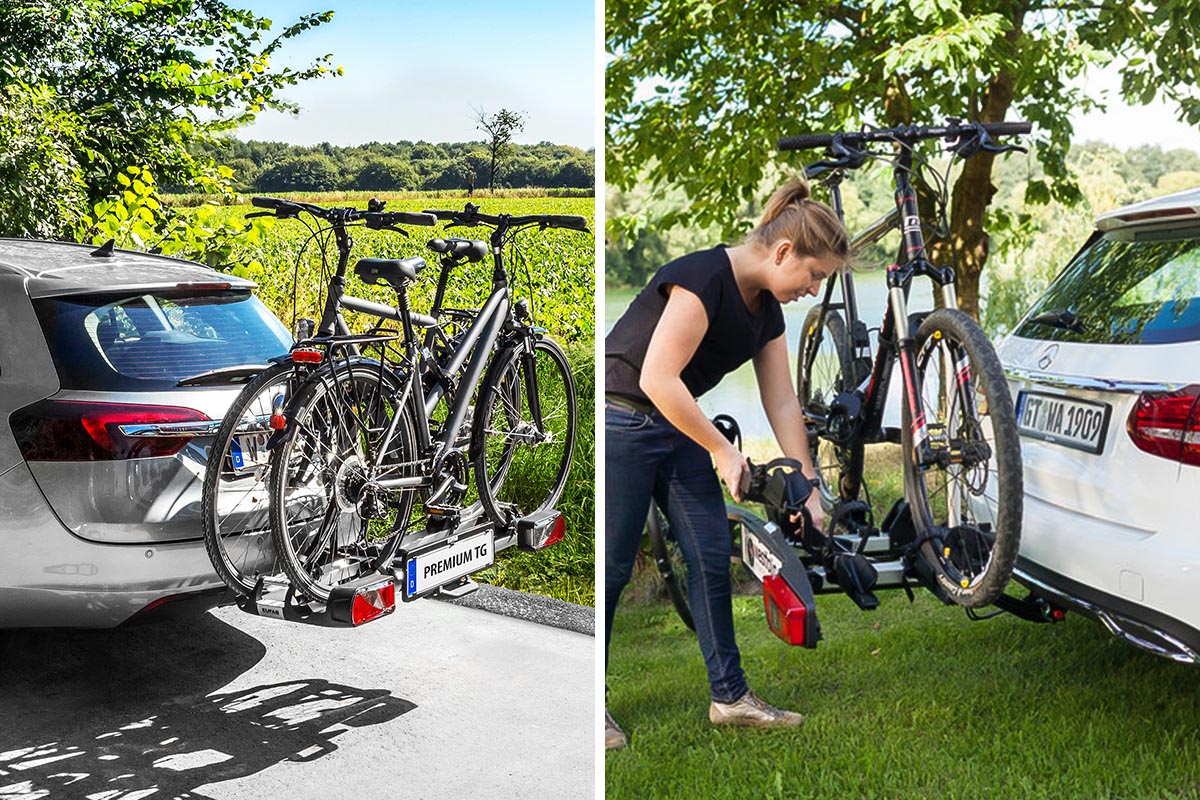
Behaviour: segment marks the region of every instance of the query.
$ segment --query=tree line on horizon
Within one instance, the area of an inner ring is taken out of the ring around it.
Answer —
[[[208,159],[233,169],[232,186],[240,192],[328,191],[487,190],[492,158],[486,142],[433,143],[422,141],[375,142],[344,147],[324,143],[311,146],[292,145],[287,143],[225,138],[212,141],[194,143],[191,149],[196,158]],[[545,142],[529,145],[513,144],[497,170],[496,188],[595,188],[595,151]],[[170,186],[169,191],[191,191],[191,186]]]

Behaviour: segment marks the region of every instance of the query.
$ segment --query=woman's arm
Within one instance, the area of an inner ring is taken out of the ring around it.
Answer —
[[[785,456],[800,461],[807,477],[814,478],[817,474],[810,454],[808,437],[801,408],[791,378],[785,336],[781,335],[769,342],[755,357],[753,361],[762,404],[781,450]],[[810,496],[807,504],[814,523],[818,528],[823,527],[824,515],[820,505],[818,492],[814,491]]]
[[[708,328],[708,319],[704,306],[696,294],[679,286],[671,286],[665,308],[651,337],[643,363],[639,386],[646,396],[672,425],[706,449],[714,456],[718,473],[735,499],[740,502],[742,477],[748,470],[745,458],[715,427],[700,408],[682,380],[681,373],[694,355]]]

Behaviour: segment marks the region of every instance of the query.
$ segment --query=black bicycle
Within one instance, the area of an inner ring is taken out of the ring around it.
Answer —
[[[512,302],[502,251],[516,233],[535,227],[587,231],[585,218],[559,215],[486,215],[470,204],[462,211],[433,211],[432,216],[460,225],[492,227],[493,291],[442,361],[415,335],[417,316],[410,312],[407,288],[421,267],[414,261],[361,260],[354,270],[367,281],[388,283],[397,293],[400,332],[314,341],[327,368],[310,373],[285,408],[286,435],[271,456],[270,512],[273,541],[286,574],[305,596],[323,601],[336,586],[387,568],[402,547],[410,575],[405,594],[411,598],[438,587],[447,576],[440,564],[450,559],[456,569],[491,563],[494,532],[483,529],[453,545],[463,552],[437,553],[439,567],[429,572],[413,557],[417,550],[443,543],[456,532],[469,471],[473,475],[480,502],[493,527],[505,530],[553,506],[563,490],[573,454],[577,411],[573,376],[562,349],[531,323],[527,301]],[[380,359],[357,359],[343,344],[379,346]],[[443,396],[450,400],[445,420],[435,429],[430,413]],[[520,472],[522,481],[506,481],[509,472]],[[412,543],[405,538],[411,532],[421,534]]]

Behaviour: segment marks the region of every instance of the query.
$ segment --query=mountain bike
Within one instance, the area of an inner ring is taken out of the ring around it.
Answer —
[[[856,251],[898,228],[902,237],[898,257],[887,269],[888,304],[872,359],[869,331],[858,315],[852,272],[830,277],[822,298],[806,318],[799,348],[798,389],[831,533],[849,533],[864,542],[877,533],[867,504],[862,502],[864,445],[877,442],[900,443],[904,488],[903,506],[894,507],[885,527],[891,540],[884,556],[897,556],[942,598],[972,609],[991,604],[1000,596],[1010,576],[1019,546],[1023,500],[1021,457],[1012,401],[997,353],[976,321],[958,309],[954,267],[933,265],[927,258],[921,211],[914,180],[926,172],[937,186],[929,186],[944,217],[949,171],[955,163],[983,153],[1000,153],[1023,148],[996,144],[992,138],[1029,133],[1028,122],[966,123],[951,119],[946,126],[897,128],[787,137],[778,141],[779,150],[825,149],[825,158],[804,168],[809,179],[818,179],[829,191],[834,210],[844,219],[840,187],[846,173],[875,160],[891,164],[896,207],[857,236],[850,244]],[[909,314],[906,303],[915,277],[929,277],[942,306],[932,312]],[[902,380],[900,431],[882,425],[891,376],[898,363]],[[942,140],[950,157],[943,175],[934,170],[917,146],[926,140]]]
[[[404,232],[398,225],[435,226],[434,216],[407,212],[383,212],[384,204],[372,200],[366,211],[352,208],[328,208],[276,198],[254,197],[253,206],[270,210],[250,213],[248,217],[270,215],[282,219],[301,220],[304,213],[318,224],[307,224],[314,240],[323,234],[333,235],[338,254],[337,264],[328,282],[322,316],[314,331],[312,321],[302,321],[294,350],[266,365],[247,365],[204,376],[204,380],[215,382],[247,382],[220,422],[209,452],[202,497],[202,515],[206,548],[219,577],[240,594],[252,593],[260,577],[274,575],[281,571],[270,537],[267,485],[269,454],[280,438],[271,423],[292,396],[308,371],[319,365],[308,339],[316,331],[328,336],[351,337],[343,310],[362,312],[375,319],[397,321],[401,317],[395,308],[345,294],[346,273],[353,244],[348,228],[359,225],[368,229]],[[482,261],[487,252],[485,242],[435,239],[426,245],[442,256],[437,289],[429,315],[412,314],[414,322],[426,330],[425,346],[444,356],[466,320],[474,318],[471,310],[442,308],[451,271],[465,263]],[[346,346],[357,354],[357,345],[350,341]]]
[[[370,282],[383,281],[396,291],[401,332],[357,337],[355,343],[379,346],[379,359],[357,360],[339,342],[329,341],[321,357],[327,368],[310,373],[284,408],[285,437],[271,455],[269,500],[272,537],[285,573],[306,597],[324,601],[336,586],[391,567],[398,553],[406,568],[405,596],[410,600],[436,589],[451,577],[476,571],[492,563],[496,530],[516,529],[529,550],[547,545],[552,534],[542,523],[559,519],[552,507],[563,490],[573,453],[576,419],[574,380],[562,349],[531,323],[527,301],[512,302],[502,250],[518,232],[535,227],[587,231],[584,217],[552,215],[486,215],[469,203],[464,210],[427,212],[458,225],[492,227],[493,284],[489,297],[440,363],[415,334],[417,316],[410,312],[407,288],[420,266],[410,261],[361,260],[354,270]],[[467,533],[460,531],[461,509],[456,505],[470,470],[488,522]],[[430,413],[443,395],[451,400],[441,429],[431,427]],[[522,474],[520,484],[505,479],[514,469]],[[409,517],[419,505],[418,526]]]

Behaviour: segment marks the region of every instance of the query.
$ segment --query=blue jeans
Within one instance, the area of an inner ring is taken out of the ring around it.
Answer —
[[[665,512],[687,565],[687,590],[700,646],[706,665],[713,699],[724,704],[739,699],[747,690],[733,628],[730,569],[730,539],[723,495],[708,452],[657,414],[649,414],[606,403],[605,418],[605,589],[606,593],[605,642],[606,665],[614,614],[621,591],[629,582],[652,497]]]

